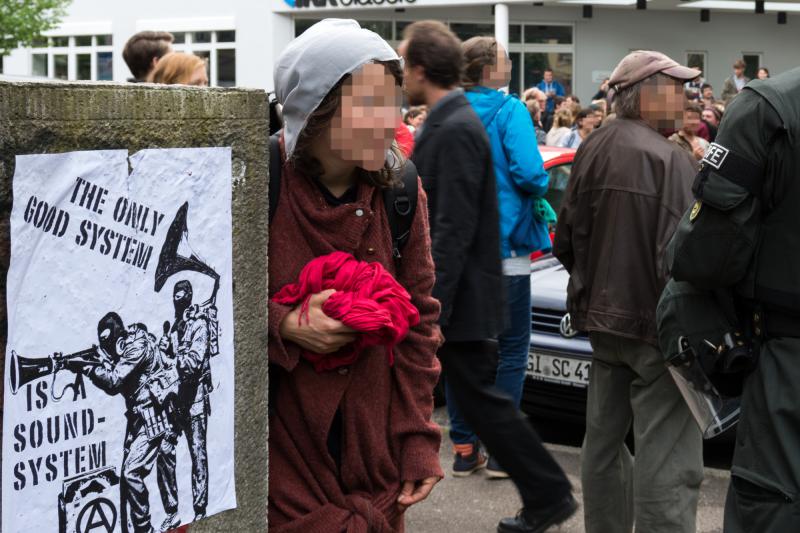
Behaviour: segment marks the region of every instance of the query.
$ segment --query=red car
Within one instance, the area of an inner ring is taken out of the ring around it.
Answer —
[[[550,175],[550,180],[549,189],[546,197],[554,210],[558,211],[566,186],[576,151],[575,149],[544,146],[538,146],[544,162],[545,169]],[[534,252],[531,256],[531,260],[536,259],[544,255],[542,252]],[[553,227],[551,229],[550,236],[552,241],[554,237]]]

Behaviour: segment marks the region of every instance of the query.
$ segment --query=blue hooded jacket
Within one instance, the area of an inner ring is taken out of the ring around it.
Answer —
[[[530,209],[531,203],[524,200],[526,196],[544,196],[548,187],[549,177],[544,167],[542,158],[538,148],[533,122],[525,105],[516,97],[508,96],[497,90],[479,86],[468,90],[465,94],[486,128],[490,141],[496,180],[500,217],[502,259],[526,255],[539,250],[550,251],[551,245],[547,225],[531,216],[534,249],[513,249],[509,239],[513,229],[522,216],[523,205]]]

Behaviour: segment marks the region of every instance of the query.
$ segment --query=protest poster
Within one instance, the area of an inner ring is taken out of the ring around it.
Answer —
[[[13,209],[11,215],[11,262],[7,279],[8,342],[6,346],[2,482],[2,530],[7,532],[122,533],[166,530],[235,507],[234,460],[234,359],[232,277],[231,152],[229,148],[146,149],[129,156],[125,149],[17,156],[13,184]]]

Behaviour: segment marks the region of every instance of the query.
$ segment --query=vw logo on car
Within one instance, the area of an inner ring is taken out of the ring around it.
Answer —
[[[573,328],[570,314],[568,313],[563,316],[560,322],[560,326],[559,329],[561,336],[568,339],[576,337],[578,335],[578,331]]]

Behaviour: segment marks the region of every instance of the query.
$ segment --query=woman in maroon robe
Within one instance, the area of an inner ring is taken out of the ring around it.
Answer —
[[[361,261],[378,261],[406,288],[422,320],[395,349],[395,363],[390,367],[383,347],[367,349],[353,365],[319,373],[301,356],[304,349],[320,354],[333,353],[354,340],[357,333],[325,315],[320,308],[332,290],[312,296],[307,319],[299,320],[300,310],[269,302],[269,358],[278,385],[270,418],[269,522],[271,531],[306,533],[390,533],[403,531],[403,513],[407,507],[423,500],[443,474],[437,457],[442,433],[431,420],[434,389],[440,370],[435,354],[441,339],[436,323],[440,304],[430,296],[434,281],[425,193],[420,185],[414,221],[400,261],[393,260],[392,238],[382,192],[400,177],[387,161],[402,161],[391,139],[398,120],[402,70],[399,57],[378,35],[360,28],[354,21],[325,20],[307,30],[284,50],[275,69],[276,94],[283,105],[284,127],[281,140],[283,162],[279,200],[270,225],[269,264],[270,296],[295,279],[310,260],[337,250],[349,253]]]

